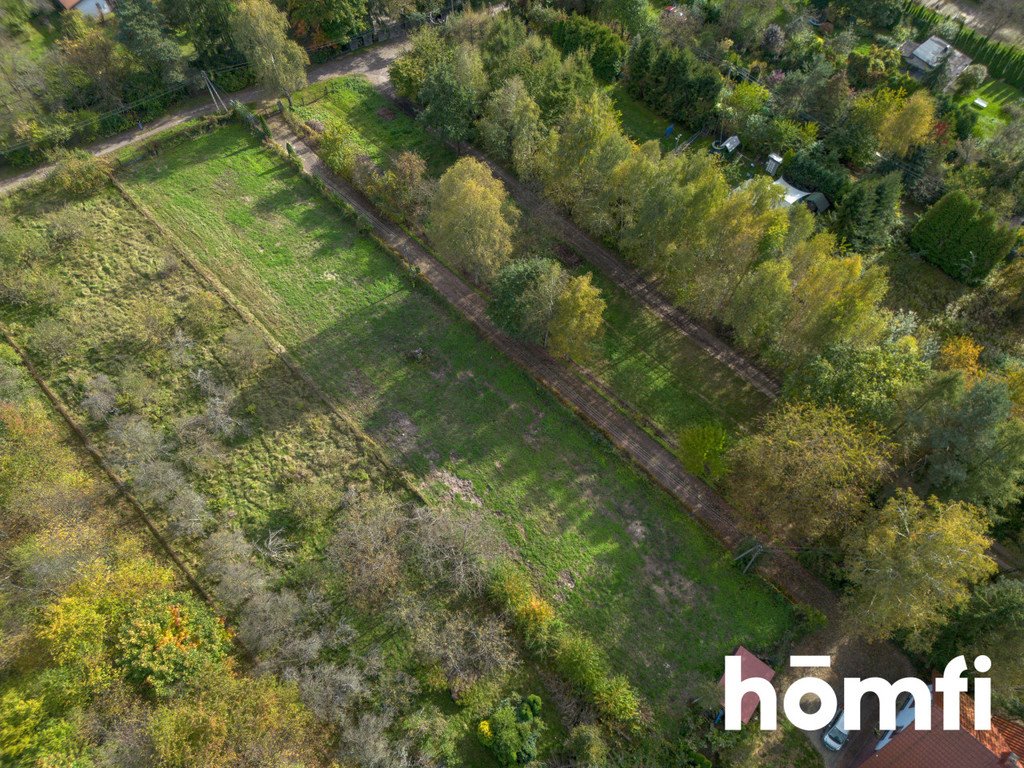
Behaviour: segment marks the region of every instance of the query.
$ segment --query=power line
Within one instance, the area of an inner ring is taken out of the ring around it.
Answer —
[[[87,126],[130,111],[146,103],[189,88],[190,84],[186,82],[160,92],[149,95],[123,105],[115,109],[79,121],[68,127],[72,134],[76,134]],[[375,36],[385,32],[390,36],[395,32],[407,28],[403,22],[398,22],[375,31],[371,29],[344,38],[340,37],[329,39],[316,45],[309,46],[296,43],[308,53],[313,53],[326,48],[349,43],[368,34]],[[203,71],[200,73],[205,85],[209,75],[221,74],[249,66],[249,61],[242,61]],[[32,145],[34,141],[26,140],[19,143],[0,148],[0,156],[4,156]],[[216,109],[218,99],[211,94]]]

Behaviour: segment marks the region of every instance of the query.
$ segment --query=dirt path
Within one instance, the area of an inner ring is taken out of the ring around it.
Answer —
[[[290,143],[308,172],[321,178],[331,190],[371,221],[380,240],[416,270],[419,276],[468,319],[481,335],[528,372],[572,409],[605,434],[612,442],[660,485],[686,506],[729,548],[737,547],[747,538],[740,528],[736,514],[716,493],[700,480],[687,472],[671,452],[563,365],[540,352],[516,341],[499,329],[488,317],[484,298],[398,226],[383,218],[364,196],[328,169],[312,148],[278,117],[269,121],[275,141],[282,146]],[[793,559],[783,555],[773,554],[763,560],[758,571],[793,600],[811,605],[828,614],[835,614],[836,600],[832,593]]]
[[[388,67],[408,46],[407,40],[403,37],[354,52],[311,68],[307,74],[310,84],[342,75],[363,74],[374,84],[379,86],[388,80]],[[135,129],[98,141],[84,148],[96,156],[104,156],[145,140],[159,133],[198,117],[212,113],[215,109],[209,99],[199,103],[184,107],[139,129]],[[44,178],[52,169],[52,165],[44,165],[0,181],[0,197],[26,184]],[[259,101],[267,97],[260,88],[254,87],[229,95],[229,98],[243,102]]]
[[[318,176],[330,189],[371,222],[379,240],[416,270],[417,274],[472,323],[480,334],[526,371],[581,417],[602,432],[615,446],[702,522],[727,548],[734,549],[746,538],[737,524],[736,513],[710,488],[686,471],[674,455],[567,368],[534,348],[521,344],[497,328],[487,316],[484,298],[395,224],[385,219],[363,195],[329,170],[313,149],[278,117],[270,121],[274,139],[281,145],[291,144],[307,172]],[[891,680],[914,674],[914,668],[905,655],[891,643],[868,643],[851,632],[851,618],[840,613],[837,595],[788,555],[773,553],[761,560],[756,571],[795,602],[813,606],[829,617],[829,625],[801,641],[794,653],[827,654],[833,658],[833,666],[819,674],[838,688],[841,678],[880,676]],[[858,751],[874,740],[874,733],[868,728],[852,736],[850,748],[838,753],[824,751],[817,734],[807,734],[828,768],[847,768]],[[789,682],[794,672],[781,669],[780,683]]]
[[[774,379],[713,333],[690,317],[663,294],[639,271],[625,263],[619,256],[584,232],[573,222],[502,167],[474,148],[469,148],[469,154],[488,164],[494,174],[502,180],[517,204],[545,222],[561,239],[600,272],[636,301],[695,344],[704,352],[726,366],[738,376],[767,397],[774,400],[779,394],[779,385]]]

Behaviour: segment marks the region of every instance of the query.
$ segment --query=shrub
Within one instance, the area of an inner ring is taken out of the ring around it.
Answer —
[[[480,722],[477,729],[477,735],[480,742],[492,752],[501,766],[516,766],[527,765],[537,757],[537,740],[544,727],[543,721],[539,719],[541,704],[540,696],[532,695],[523,700],[517,694],[502,702],[488,718]]]
[[[716,422],[688,426],[681,431],[679,438],[679,457],[686,469],[709,482],[713,482],[723,477],[727,469],[725,455],[728,445],[728,431],[720,424]]]
[[[165,592],[148,595],[130,606],[116,634],[116,663],[123,671],[127,680],[145,690],[159,695],[167,693],[176,684],[196,677],[214,663],[224,659],[228,651],[228,635],[221,622],[205,606],[189,594],[180,592]]]
[[[107,162],[83,150],[59,150],[54,154],[55,166],[47,178],[47,183],[52,190],[62,195],[80,197],[89,195],[97,191],[109,178],[110,167]]]
[[[911,232],[910,241],[913,248],[921,252],[925,258],[956,279],[972,285],[980,283],[993,267],[1006,258],[1014,244],[1016,237],[1014,230],[1001,222],[995,212],[983,207],[983,201],[971,199],[965,192],[955,191],[947,194],[924,214]]]
[[[609,756],[609,749],[598,726],[594,725],[578,725],[572,731],[568,740],[568,749],[579,765],[589,768],[602,768],[607,764]]]

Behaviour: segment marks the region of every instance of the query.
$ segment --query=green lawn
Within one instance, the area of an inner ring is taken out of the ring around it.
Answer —
[[[996,80],[988,80],[979,88],[967,94],[961,99],[961,103],[967,104],[979,114],[979,119],[974,129],[974,133],[980,138],[989,138],[1001,127],[1011,119],[1005,108],[1009,103],[1024,101],[1024,94],[1018,89],[1002,81]],[[973,105],[974,101],[979,98],[987,102],[988,106],[983,109]]]
[[[884,303],[893,310],[912,310],[923,320],[928,320],[942,314],[947,307],[969,291],[968,287],[950,277],[937,267],[903,249],[895,249],[886,253],[879,262],[887,269],[889,276],[889,289]]]
[[[304,120],[318,120],[326,123],[343,118],[351,128],[353,137],[375,161],[382,162],[390,155],[406,150],[415,151],[427,161],[429,174],[438,176],[457,158],[450,150],[378,93],[369,81],[359,75],[330,79],[308,87],[293,97],[296,111]]]
[[[658,140],[665,152],[675,148],[677,138],[681,141],[686,141],[688,135],[677,125],[671,138],[666,138],[665,133],[670,121],[655,112],[627,92],[622,84],[615,84],[608,87],[607,91],[620,115],[621,124],[624,132],[636,142],[641,143],[652,140]]]
[[[591,634],[646,696],[661,721],[679,711],[689,691],[721,674],[722,657],[740,643],[771,653],[793,627],[793,617],[787,602],[757,579],[739,573],[728,554],[665,494],[654,488],[597,435],[482,340],[431,293],[415,283],[395,258],[355,231],[353,223],[301,181],[289,164],[264,150],[239,129],[231,127],[178,146],[129,170],[124,183],[264,322],[316,379],[433,496],[484,508],[516,557],[529,567],[538,586],[568,621]]]
[[[728,369],[679,336],[608,281],[594,275],[609,305],[599,357],[591,366],[618,401],[643,414],[662,434],[674,438],[684,427],[698,423],[718,422],[734,433],[742,430],[745,424],[765,410],[767,401]],[[299,94],[297,112],[303,120],[345,120],[367,153],[378,160],[404,150],[414,150],[428,158],[431,172],[437,176],[455,160],[454,154],[407,115],[395,112],[388,102],[362,77],[343,77],[317,84]],[[520,228],[524,233],[522,249],[535,253],[550,252],[557,241],[542,222],[526,216]],[[650,110],[633,101],[635,114]],[[588,270],[585,263],[576,268],[576,273]],[[617,90],[623,98],[630,99],[623,91]]]

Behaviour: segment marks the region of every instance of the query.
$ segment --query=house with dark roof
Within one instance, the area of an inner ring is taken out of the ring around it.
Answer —
[[[972,62],[971,58],[940,37],[933,36],[921,44],[911,40],[904,44],[900,50],[911,71],[922,75],[932,71],[945,63],[947,67],[949,76],[949,82],[953,83]]]
[[[965,694],[961,695],[960,728],[954,732],[941,729],[942,717],[941,694],[936,694],[931,703],[933,728],[929,730],[918,730],[915,723],[895,736],[881,748],[871,749],[862,757],[856,768],[942,768],[1024,768],[1024,725],[998,717],[992,717],[992,729],[981,731],[974,729],[974,701]]]

